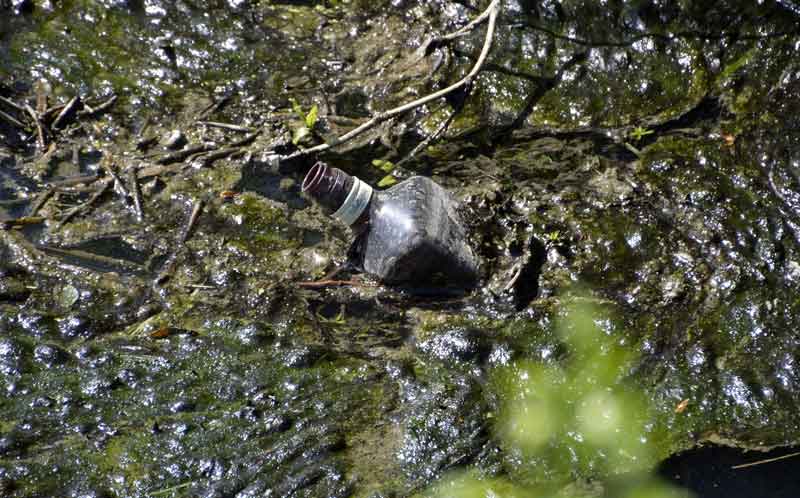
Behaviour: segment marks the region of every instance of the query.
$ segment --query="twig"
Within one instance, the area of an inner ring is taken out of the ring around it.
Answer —
[[[150,166],[142,168],[137,171],[137,178],[140,180],[159,176],[168,173],[177,173],[186,168],[186,164],[172,164],[165,166]]]
[[[438,139],[449,127],[462,108],[453,110],[446,120],[431,134],[421,142],[405,157],[396,164],[397,169],[401,167],[414,158],[418,154],[429,146],[434,141]]]
[[[249,133],[254,131],[253,128],[225,123],[210,121],[198,121],[198,124],[218,128],[225,129],[233,131]]]
[[[514,273],[508,283],[503,287],[503,292],[506,292],[512,288],[516,283],[522,274],[523,273],[524,265],[522,262],[519,262],[514,269]]]
[[[138,223],[142,221],[144,216],[142,204],[142,197],[141,190],[138,183],[138,169],[136,166],[129,168],[128,173],[129,188],[133,198],[133,203]]]
[[[800,452],[795,452],[789,454],[773,458],[765,459],[757,461],[738,465],[730,467],[735,470],[755,466],[770,463],[799,456],[800,456]]]
[[[56,227],[57,230],[61,228],[76,215],[92,206],[109,188],[114,180],[113,178],[109,178],[102,181],[99,187],[86,202],[67,211],[59,222]]]
[[[358,127],[328,143],[295,152],[286,156],[278,156],[279,160],[288,160],[307,155],[322,152],[347,142],[385,121],[445,96],[471,83],[480,72],[491,48],[494,35],[500,0],[494,0],[480,17],[481,21],[485,18],[484,13],[488,16],[488,25],[485,40],[479,57],[469,73],[459,81],[443,89],[411,102],[389,110],[376,115]]]
[[[240,147],[230,147],[213,152],[202,158],[204,166],[210,166],[214,161],[228,157],[233,156],[244,151],[244,148]]]
[[[48,186],[57,188],[92,183],[99,179],[99,176],[96,174],[92,174],[88,175],[83,175],[70,177],[63,180],[59,180],[48,183]]]
[[[47,120],[52,116],[56,114],[61,112],[66,106],[65,104],[58,104],[53,106],[52,106],[45,110],[42,114],[42,119]]]
[[[191,214],[178,240],[179,247],[176,247],[169,256],[161,271],[155,280],[155,285],[160,285],[170,278],[174,270],[178,254],[185,244],[192,232],[202,211],[205,202],[201,199],[195,203]]]
[[[81,259],[107,266],[115,267],[134,272],[143,272],[143,267],[130,261],[101,255],[86,251],[75,249],[68,249],[46,246],[41,246],[37,248],[44,252],[77,259]]]
[[[113,179],[114,183],[114,190],[121,198],[126,207],[132,210],[137,219],[139,218],[139,212],[132,201],[132,195],[126,187],[125,184],[112,167],[104,168]]]
[[[424,53],[427,49],[432,43],[438,45],[444,42],[465,36],[471,32],[489,16],[493,5],[490,5],[487,9],[476,18],[466,25],[454,32],[447,35],[432,38],[422,45],[421,48]],[[500,0],[495,0],[492,4],[498,4]]]
[[[179,240],[179,244],[185,244],[192,232],[195,226],[204,206],[204,201],[201,199],[195,202],[195,204],[186,226],[183,231]]]
[[[0,111],[0,118],[19,128],[23,130],[27,128],[26,125],[25,125],[10,115],[2,111]]]
[[[321,281],[301,282],[297,282],[296,285],[300,287],[309,288],[319,288],[343,286],[372,287],[377,286],[372,283],[355,280],[319,280]]]
[[[51,187],[38,195],[30,210],[28,214],[29,217],[35,217],[48,200],[54,195],[55,189]]]
[[[219,100],[214,102],[207,107],[201,112],[199,116],[199,120],[204,120],[209,116],[213,114],[220,109],[230,101],[231,97],[230,95],[225,95]]]
[[[190,486],[193,483],[190,481],[188,482],[182,483],[178,485],[163,489],[155,491],[150,491],[150,495],[154,497],[159,496],[165,495],[182,489]]]
[[[164,165],[180,162],[195,154],[207,152],[214,149],[216,147],[205,144],[186,148],[166,155],[157,160],[157,164]]]
[[[31,116],[35,124],[37,132],[38,140],[37,144],[41,150],[44,150],[46,145],[44,131],[39,117],[34,109],[27,104],[24,105],[25,109],[27,113]]]
[[[14,109],[20,112],[25,112],[25,111],[24,107],[19,105],[7,98],[0,96],[0,102],[1,102]]]
[[[142,125],[138,131],[136,135],[139,138],[141,138],[147,130],[148,130],[152,123],[151,118],[150,116],[147,116],[144,121]]]
[[[76,96],[69,101],[61,111],[55,119],[52,124],[52,129],[59,129],[65,124],[67,120],[71,118],[81,104],[81,100],[79,96]]]
[[[218,286],[205,285],[201,284],[185,284],[185,287],[194,289],[203,290],[213,290],[218,288]]]
[[[101,114],[111,107],[115,103],[117,99],[117,95],[113,95],[105,101],[94,108],[90,108],[86,105],[87,109],[78,112],[78,117],[89,116],[93,116]]]
[[[41,79],[34,83],[33,88],[35,92],[36,102],[35,110],[39,116],[42,116],[48,106],[48,99],[52,91],[52,87],[45,79]]]
[[[40,224],[44,222],[46,218],[40,217],[25,216],[19,218],[4,220],[0,220],[0,229],[7,230],[14,228],[21,228],[28,225]]]

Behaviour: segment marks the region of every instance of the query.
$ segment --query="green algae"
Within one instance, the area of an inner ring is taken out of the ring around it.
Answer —
[[[797,150],[796,16],[772,2],[762,6],[666,9],[565,1],[561,12],[545,4],[536,15],[512,9],[502,21],[491,61],[443,140],[407,168],[431,174],[466,200],[488,274],[486,288],[462,300],[415,300],[384,288],[300,289],[294,283],[322,277],[344,259],[349,235],[301,198],[297,186],[307,163],[273,166],[260,154],[285,139],[290,98],[318,110],[321,136],[340,130],[330,117],[340,109],[352,119],[401,103],[465,74],[481,36],[463,38],[451,53],[420,58],[415,43],[432,30],[447,31],[470,17],[459,5],[413,2],[395,9],[384,2],[218,4],[209,8],[163,4],[164,14],[90,2],[61,2],[52,8],[11,16],[15,35],[4,34],[1,71],[19,85],[2,93],[21,99],[34,79],[44,77],[54,85],[55,99],[119,92],[123,104],[95,130],[76,130],[70,139],[89,141],[101,155],[148,161],[132,142],[143,114],[152,116],[158,133],[182,127],[192,143],[233,140],[196,127],[197,116],[212,103],[229,98],[213,119],[259,126],[265,134],[241,157],[146,182],[146,220],[138,225],[122,199],[112,197],[58,231],[16,233],[0,232],[0,372],[0,490],[15,496],[77,495],[142,496],[404,496],[420,493],[450,469],[468,467],[484,482],[510,493],[549,477],[599,481],[626,462],[604,459],[569,438],[555,438],[544,457],[534,423],[527,451],[503,427],[515,368],[541,374],[529,388],[578,404],[587,387],[565,381],[565,374],[612,378],[642,387],[653,406],[621,401],[652,446],[643,466],[705,441],[724,440],[749,448],[797,443],[797,316],[796,189],[792,158]],[[377,157],[394,161],[426,131],[431,133],[459,104],[453,102],[401,120],[329,156],[350,171],[366,168]],[[559,310],[576,280],[588,285],[617,319],[602,323],[614,348],[592,340],[579,352],[558,332]],[[137,272],[90,268],[36,247],[82,247],[96,239],[117,240],[115,257],[126,258],[123,242],[145,256]],[[17,159],[9,169],[22,178],[36,155],[1,129]],[[193,205],[202,198],[206,206],[186,244],[178,242]],[[616,348],[624,351],[606,372],[597,356]],[[1,192],[26,198],[28,192],[12,178]],[[568,449],[579,448],[582,465],[562,466]],[[177,269],[167,282],[155,283],[170,257]],[[536,279],[536,292],[525,294],[519,280]],[[55,201],[43,213],[58,213]]]

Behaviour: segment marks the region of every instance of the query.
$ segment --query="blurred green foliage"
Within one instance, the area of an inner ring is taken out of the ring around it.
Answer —
[[[636,363],[636,357],[625,347],[619,327],[592,298],[581,294],[563,299],[559,308],[557,330],[565,348],[545,362],[521,361],[496,371],[492,383],[502,401],[493,432],[505,451],[524,463],[524,475],[487,476],[468,471],[455,472],[444,477],[427,495],[439,498],[469,498],[566,497],[612,496],[624,498],[670,498],[688,495],[649,474],[657,461],[654,440],[656,436],[654,411],[641,387],[631,383],[629,374]]]

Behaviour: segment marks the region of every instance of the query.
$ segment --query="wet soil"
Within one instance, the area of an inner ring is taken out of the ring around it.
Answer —
[[[579,455],[571,470],[522,454],[503,437],[497,420],[508,394],[498,387],[497,371],[514,371],[517,361],[556,366],[576,357],[555,328],[565,303],[579,293],[609,315],[596,323],[603,337],[637,359],[616,365],[619,382],[633,384],[652,404],[640,437],[652,450],[638,464],[649,468],[679,452],[692,451],[684,462],[708,462],[708,484],[728,479],[716,462],[729,462],[726,450],[691,450],[712,441],[757,453],[800,444],[796,413],[800,397],[800,231],[800,7],[794,2],[686,2],[682,4],[504,1],[495,46],[472,91],[410,113],[319,157],[375,185],[386,175],[371,160],[399,161],[455,112],[444,136],[392,174],[428,174],[461,200],[484,268],[481,288],[466,296],[411,296],[360,275],[340,274],[357,285],[311,288],[301,283],[321,279],[345,262],[350,235],[300,195],[299,182],[317,157],[276,163],[274,155],[330,140],[379,112],[451,83],[467,72],[482,44],[481,30],[424,54],[417,51],[428,35],[452,32],[478,14],[487,2],[413,1],[160,2],[150,1],[0,2],[0,161],[0,496],[238,496],[422,496],[448,470],[462,468],[524,484],[543,479],[603,480],[605,455],[583,450],[581,433],[552,446]],[[666,460],[685,483],[685,465]],[[792,469],[797,461],[787,460],[768,470]]]

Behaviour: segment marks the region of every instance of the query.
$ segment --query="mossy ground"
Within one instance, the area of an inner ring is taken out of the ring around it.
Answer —
[[[463,75],[481,41],[476,34],[426,56],[414,52],[427,34],[462,26],[474,13],[459,2],[397,2],[228,2],[202,8],[183,2],[92,2],[24,3],[0,9],[0,96],[33,103],[35,79],[47,79],[53,104],[79,94],[94,105],[113,92],[121,97],[111,112],[76,122],[52,137],[61,152],[44,162],[29,134],[0,121],[0,219],[22,217],[38,193],[54,182],[112,164],[120,170],[149,165],[166,152],[158,141],[179,128],[190,144],[232,144],[243,134],[202,124],[207,119],[261,130],[241,155],[143,180],[144,218],[140,223],[124,198],[110,191],[91,209],[58,228],[57,218],[92,192],[63,188],[41,209],[45,224],[0,232],[0,494],[11,496],[403,496],[422,493],[448,469],[471,466],[487,479],[504,475],[523,483],[542,478],[505,438],[499,422],[509,393],[500,372],[518,365],[568,366],[576,353],[555,326],[576,285],[589,289],[589,300],[609,316],[600,329],[633,360],[620,364],[619,376],[641,388],[652,403],[646,430],[654,461],[711,439],[754,448],[798,443],[798,354],[799,226],[800,83],[798,14],[782,4],[686,3],[680,7],[564,2],[559,6],[507,1],[490,61],[447,135],[407,166],[408,172],[431,175],[463,200],[485,271],[485,286],[465,298],[414,298],[383,287],[303,288],[296,283],[320,278],[345,260],[349,234],[301,197],[298,185],[310,162],[274,165],[263,152],[291,148],[292,100],[320,110],[313,140],[334,136],[373,112],[399,104]],[[375,183],[384,173],[369,164],[374,157],[397,161],[460,104],[454,99],[406,116],[324,157],[332,163]],[[180,240],[193,208],[202,200],[203,210],[185,243]],[[583,483],[610,470],[595,470],[569,476]]]

